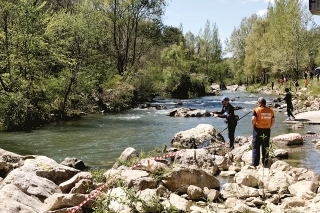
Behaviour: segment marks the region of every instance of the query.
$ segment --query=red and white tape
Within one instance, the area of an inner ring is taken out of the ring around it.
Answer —
[[[113,179],[113,178],[109,180],[105,183],[105,184],[101,186],[94,191],[82,202],[77,206],[72,209],[69,213],[74,213],[78,210],[90,200],[94,198],[105,188],[106,188]],[[128,170],[131,170],[137,167],[141,166],[143,161],[147,160],[147,161],[151,159],[156,160],[160,160],[169,158],[174,157],[180,155],[180,152],[183,150],[179,150],[181,151],[165,154],[161,156],[150,158],[142,160],[138,163],[135,164],[128,168]],[[282,138],[277,138],[277,140],[288,140],[304,138],[311,137],[316,137],[320,136],[320,134],[307,134],[309,135],[302,136],[298,136]],[[209,147],[204,147],[200,149],[206,149]]]
[[[291,140],[304,138],[313,137],[320,137],[320,134],[306,134],[308,135],[300,136],[302,135],[291,137],[286,137],[280,138],[282,137],[277,138],[279,137],[273,137],[276,138],[278,140]]]
[[[109,179],[106,183],[95,190],[83,201],[77,206],[72,209],[69,213],[74,213],[78,210],[90,200],[94,198],[105,188],[106,188],[109,184],[114,178]],[[148,161],[150,159],[156,160],[160,160],[170,158],[176,156],[178,156],[180,152],[173,152],[175,153],[171,153],[165,154],[161,156],[151,158],[147,159],[143,159]],[[142,165],[143,160],[139,162],[128,168],[128,170],[131,170]]]

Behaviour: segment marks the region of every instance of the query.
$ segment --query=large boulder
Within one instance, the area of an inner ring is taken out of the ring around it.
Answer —
[[[13,169],[18,168],[22,166],[24,162],[24,157],[20,155],[14,153],[1,149],[0,150],[0,177],[5,178],[9,172],[11,172]]]
[[[143,190],[149,188],[153,189],[157,187],[157,180],[154,178],[149,176],[149,173],[145,171],[139,170],[119,170],[111,169],[113,170],[109,170],[103,175],[107,178],[111,178],[114,180],[121,180],[125,182],[128,186],[128,187],[132,187],[138,190]]]
[[[44,205],[39,199],[33,196],[28,195],[21,190],[20,191],[19,187],[12,184],[6,184],[0,191],[0,212],[3,213],[16,213],[20,212],[27,213],[35,213],[40,212],[41,209]]]
[[[40,199],[41,200],[43,200],[48,197],[55,193],[61,193],[61,191],[57,185],[53,182],[45,178],[37,176],[37,175],[33,173],[29,173],[16,169],[9,173],[9,174],[1,183],[0,189],[1,188],[6,184],[11,184],[16,186],[22,191],[26,194],[31,195]]]
[[[179,132],[175,134],[171,142],[172,147],[190,148],[193,146],[192,141],[194,138],[196,145],[197,145],[201,144],[206,141],[210,141],[212,144],[212,142],[221,141],[220,137],[216,135],[217,131],[216,130],[212,125],[208,124],[200,124],[196,127],[188,130],[182,131]]]
[[[218,169],[217,165],[215,163],[215,159],[213,159],[212,154],[206,149],[187,149],[182,151],[181,152],[181,153],[175,157],[173,164],[177,166],[181,166],[187,168],[202,169],[209,173],[213,175],[217,173]]]
[[[18,169],[27,173],[33,173],[40,177],[42,177],[52,181],[56,184],[59,185],[59,184],[68,180],[74,176],[76,174],[80,172],[81,171],[70,167],[59,164],[57,162],[50,158],[43,156],[36,156],[35,159],[29,159],[25,160],[24,165]]]
[[[206,110],[195,109],[180,107],[182,108],[175,108],[168,113],[167,116],[178,117],[206,117],[211,116],[210,112],[209,112]]]
[[[276,146],[279,147],[294,145],[299,145],[303,144],[303,137],[298,133],[288,133],[290,134],[285,134],[279,135],[275,137],[272,139],[275,143]]]
[[[218,179],[214,176],[211,174],[199,169],[186,168],[178,167],[179,168],[174,168],[172,171],[165,175],[164,174],[163,180],[162,180],[164,184],[170,191],[174,191],[174,192],[178,191],[183,193],[187,193],[187,189],[189,185],[199,186],[203,190],[205,186],[206,187],[210,189],[219,189],[220,187],[220,183]]]
[[[234,197],[241,198],[258,197],[259,195],[259,190],[254,188],[250,187],[235,183],[228,183],[224,184],[221,190],[221,194],[223,198],[227,198]]]
[[[312,198],[316,196],[317,190],[319,185],[318,182],[312,181],[307,181],[303,180],[305,181],[300,181],[289,186],[288,188],[289,192],[295,196],[312,199]]]

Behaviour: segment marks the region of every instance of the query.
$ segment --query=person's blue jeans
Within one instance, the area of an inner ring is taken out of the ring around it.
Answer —
[[[252,165],[257,166],[259,165],[260,157],[260,149],[261,147],[262,158],[262,162],[264,166],[267,166],[268,162],[268,157],[269,155],[268,150],[267,150],[270,144],[269,139],[270,141],[270,136],[271,130],[269,129],[263,129],[253,128],[252,150]]]

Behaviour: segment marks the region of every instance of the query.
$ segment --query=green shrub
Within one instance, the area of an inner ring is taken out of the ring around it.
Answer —
[[[260,91],[258,89],[262,87],[264,85],[258,84],[252,84],[254,85],[249,85],[246,90],[251,93],[257,93]]]
[[[104,88],[102,94],[100,94],[101,99],[99,103],[98,102],[100,109],[104,110],[108,112],[118,112],[122,111],[126,109],[129,109],[136,105],[136,97],[135,92],[133,86],[130,85],[126,83],[120,82],[119,81],[117,86],[113,88]]]
[[[24,94],[18,93],[14,93],[11,97],[7,97],[3,103],[2,101],[1,108],[1,116],[3,119],[3,128],[8,131],[25,130],[29,130],[36,127],[41,125],[45,121],[43,109],[41,107],[34,104],[34,99],[30,99],[26,98]]]
[[[104,173],[107,171],[104,169],[89,169],[89,171],[87,172],[89,172],[93,175],[93,179],[100,183],[102,183],[106,182],[106,176],[105,178]]]

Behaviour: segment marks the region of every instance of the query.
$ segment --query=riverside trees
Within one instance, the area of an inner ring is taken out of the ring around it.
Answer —
[[[253,16],[248,19],[244,18],[241,23],[240,27],[234,30],[230,38],[228,45],[229,50],[233,53],[233,57],[231,61],[231,67],[233,72],[243,69],[244,73],[254,82],[258,79],[263,82],[267,74],[272,77],[281,77],[284,75],[290,78],[298,78],[302,76],[302,70],[306,67],[313,68],[314,64],[311,63],[311,57],[316,58],[316,62],[320,62],[317,58],[319,46],[315,45],[315,42],[319,42],[319,33],[316,37],[318,27],[312,21],[311,13],[303,5],[301,0],[275,0],[273,4],[269,4],[266,16],[259,17]]]
[[[267,74],[274,77],[285,71],[288,76],[299,75],[300,68],[320,62],[319,49],[319,29],[316,25],[310,26],[311,20],[307,10],[298,0],[276,0],[274,4],[270,5],[266,16],[262,17],[253,16],[243,19],[240,26],[234,30],[224,52],[217,25],[207,21],[197,36],[190,32],[183,34],[183,26],[177,27],[165,26],[162,22],[167,0],[86,0],[82,1],[58,0],[53,1],[25,0],[7,0],[0,3],[0,121],[5,129],[11,130],[33,128],[53,118],[65,119],[82,111],[89,112],[96,110],[119,111],[132,107],[139,100],[145,100],[151,94],[160,94],[182,98],[205,95],[209,92],[209,85],[214,82],[222,84],[243,82],[246,75],[254,82],[258,77],[265,82]],[[233,53],[231,58],[225,58],[225,51]]]

